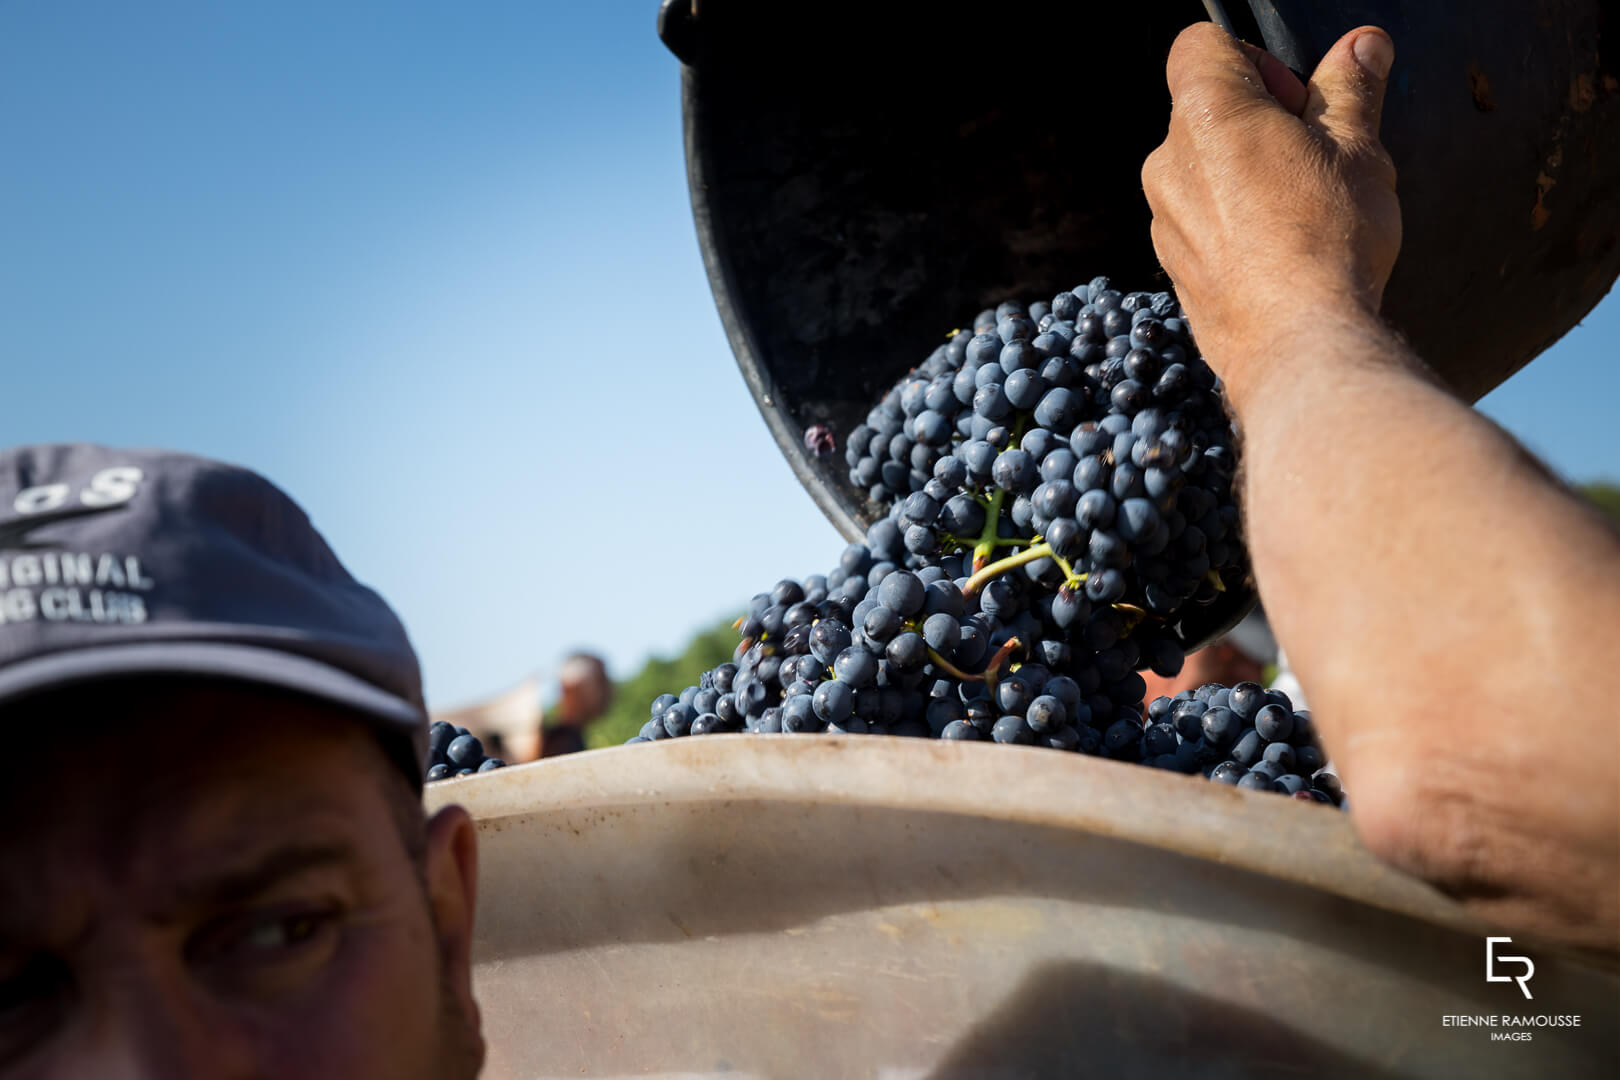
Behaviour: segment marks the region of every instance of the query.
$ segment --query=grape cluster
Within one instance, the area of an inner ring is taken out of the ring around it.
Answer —
[[[1067,642],[1054,625],[1029,609],[1001,618],[966,598],[945,565],[906,570],[863,544],[855,544],[832,572],[801,581],[787,580],[755,597],[738,626],[742,636],[735,660],[704,673],[697,684],[654,700],[648,721],[630,743],[725,732],[873,734],[1030,744],[1121,760],[1337,805],[1343,798],[1335,776],[1328,771],[1308,712],[1294,710],[1286,694],[1248,682],[1232,687],[1211,684],[1142,706],[1145,683],[1116,648],[1097,650]],[[892,531],[874,527],[880,541]]]
[[[850,482],[865,489],[876,510],[897,514],[907,552],[925,558],[941,552],[972,550],[976,573],[1001,549],[1015,550],[1030,579],[1064,595],[1066,608],[1082,592],[1090,606],[1115,606],[1135,625],[1171,624],[1189,603],[1209,603],[1248,574],[1234,492],[1235,440],[1214,375],[1199,357],[1171,294],[1121,293],[1099,278],[1027,309],[1013,302],[979,313],[971,336],[958,332],[889,392],[845,440]],[[1148,634],[1138,641],[1148,667],[1174,666]]]
[[[425,780],[430,782],[492,770],[507,765],[502,759],[486,756],[482,742],[466,728],[453,725],[445,721],[436,721],[431,724],[429,732],[429,758]]]
[[[1030,744],[1131,761],[1331,802],[1340,796],[1330,775],[1315,780],[1322,763],[1308,716],[1259,686],[1207,687],[1144,707],[1143,667],[1173,677],[1185,661],[1176,625],[1183,613],[1247,583],[1248,569],[1233,486],[1237,445],[1215,377],[1199,357],[1172,295],[1120,292],[1099,278],[1028,308],[1014,301],[980,313],[971,333],[957,332],[889,390],[844,442],[850,481],[867,492],[875,522],[827,574],[782,582],[751,601],[733,661],[703,674],[698,685],[658,697],[634,743],[721,732],[862,733]]]
[[[794,626],[822,627],[819,651],[797,652],[784,659],[758,642],[743,644],[741,660],[716,667],[678,695],[664,694],[652,703],[650,719],[630,743],[723,732],[880,734],[1039,745],[1205,777],[1215,782],[1338,806],[1347,805],[1337,775],[1329,769],[1308,711],[1294,709],[1286,693],[1247,681],[1231,687],[1213,683],[1141,706],[1092,709],[1102,698],[1084,694],[1079,681],[1039,663],[1015,665],[1002,677],[957,678],[939,674],[927,660],[913,679],[890,658],[888,645],[874,651],[869,643],[847,645],[832,656],[830,677],[819,679],[829,647],[857,637],[838,621],[836,610],[847,605],[826,598],[826,580],[818,576],[803,585],[785,580],[769,596],[770,604],[744,620],[745,625],[785,622],[781,600],[801,609],[831,606],[836,613]],[[928,576],[897,571],[880,575],[915,600],[915,581]],[[895,609],[880,600],[859,605],[876,624],[888,623]],[[890,644],[937,619],[939,613],[906,620]],[[932,647],[925,629],[922,644],[903,643],[897,651],[902,660],[920,649],[925,657]]]
[[[1344,796],[1336,774],[1329,770],[1308,710],[1295,710],[1286,693],[1247,681],[1228,687],[1214,683],[1155,700],[1147,707],[1143,721],[1104,734],[1105,745],[1122,748],[1112,755],[1179,772],[1201,772],[1210,780],[1255,790],[1282,792],[1304,800],[1343,806]]]

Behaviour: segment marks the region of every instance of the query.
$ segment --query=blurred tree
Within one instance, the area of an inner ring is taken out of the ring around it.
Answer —
[[[615,683],[612,705],[602,717],[586,730],[586,744],[589,749],[620,744],[638,733],[649,717],[649,709],[653,700],[663,693],[676,693],[696,683],[703,672],[731,660],[739,638],[731,619],[695,635],[678,656],[671,658],[656,657],[649,659],[635,675]]]
[[[1578,490],[1616,524],[1620,526],[1620,485],[1610,481],[1596,481],[1579,486]]]

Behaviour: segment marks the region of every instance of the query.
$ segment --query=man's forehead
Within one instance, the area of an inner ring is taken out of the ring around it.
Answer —
[[[317,743],[352,752],[355,746],[374,740],[369,722],[343,710],[309,698],[238,682],[138,680],[81,688],[28,703],[19,711],[0,706],[0,722],[28,724],[40,751],[76,773],[95,767],[136,780],[155,773],[230,761],[237,765],[299,755],[318,757]]]
[[[220,828],[214,841],[189,844],[179,835],[145,832],[128,846],[62,846],[43,858],[31,859],[8,852],[0,873],[0,947],[22,940],[78,937],[84,926],[111,916],[167,921],[216,904],[243,902],[286,879],[315,871],[368,876],[376,848],[343,831],[342,819],[329,819],[312,837],[303,835],[291,818],[284,827]]]
[[[159,860],[179,870],[183,861],[218,862],[257,836],[293,835],[345,837],[360,835],[387,818],[378,794],[387,765],[359,723],[270,701],[224,700],[182,692],[170,698],[156,696],[128,717],[97,718],[79,739],[70,721],[50,734],[51,748],[27,783],[10,787],[0,799],[12,824],[0,832],[0,850],[14,855],[49,845],[53,862],[84,856],[108,867]]]

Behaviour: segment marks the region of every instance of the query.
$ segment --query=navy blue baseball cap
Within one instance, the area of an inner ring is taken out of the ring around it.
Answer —
[[[419,766],[426,760],[427,722],[418,661],[401,622],[379,595],[350,576],[299,506],[269,481],[246,469],[181,453],[70,444],[19,447],[0,453],[0,706],[31,694],[114,677],[162,675],[222,678],[289,690],[343,706],[375,722],[382,734],[408,738]]]

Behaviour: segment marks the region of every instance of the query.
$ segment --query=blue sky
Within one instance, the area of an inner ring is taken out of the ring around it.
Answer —
[[[172,446],[253,466],[294,494],[353,571],[398,607],[423,658],[430,704],[458,704],[553,667],[572,647],[595,647],[624,675],[651,652],[666,652],[781,577],[827,569],[843,545],[783,463],[738,375],[714,308],[692,226],[682,157],[678,65],[654,37],[654,0],[227,3],[107,0],[0,0],[0,382],[8,444],[63,440]],[[1573,334],[1482,404],[1567,476],[1620,476],[1613,402],[1620,399],[1620,301],[1611,295]]]

